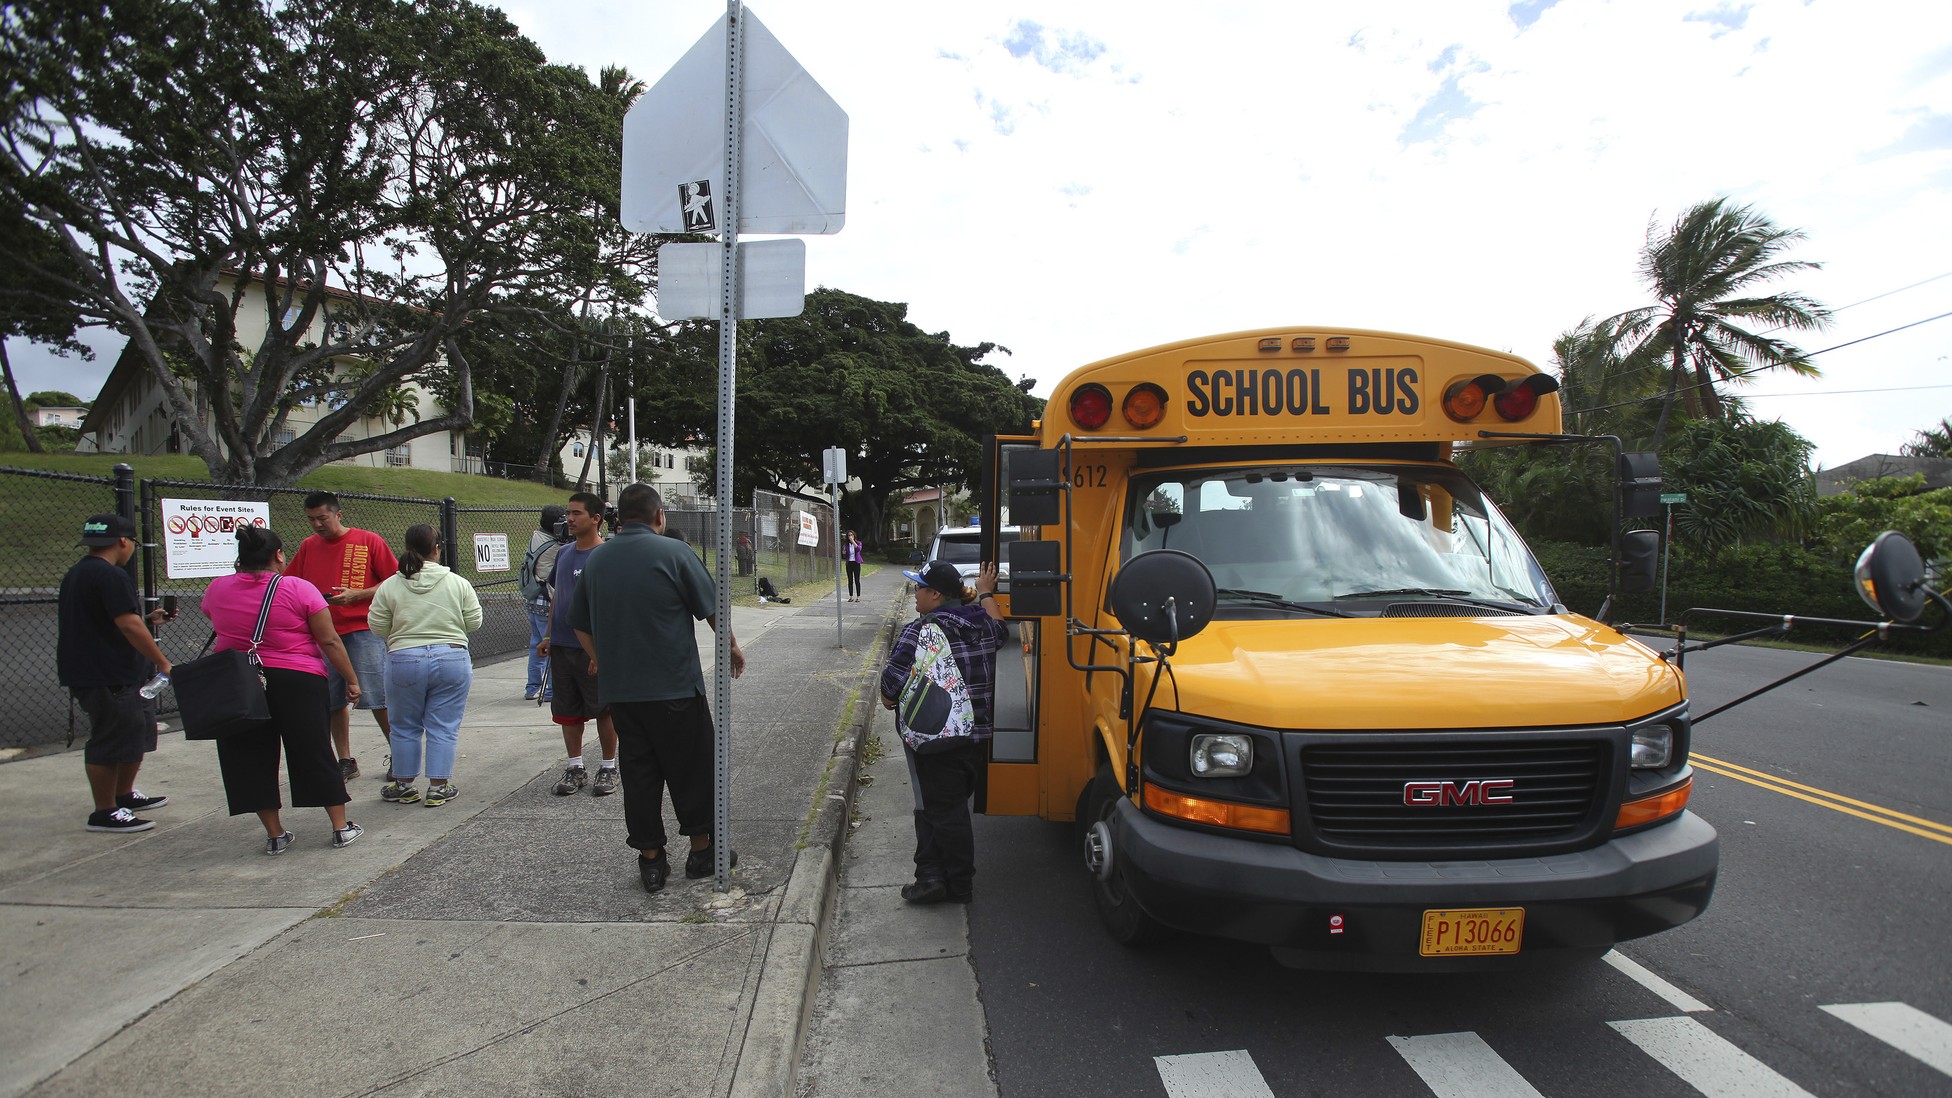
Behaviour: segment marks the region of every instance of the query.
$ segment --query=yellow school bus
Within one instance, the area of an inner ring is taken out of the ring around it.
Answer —
[[[1135,945],[1177,929],[1269,945],[1283,962],[1306,967],[1409,971],[1494,967],[1601,954],[1617,942],[1683,924],[1707,908],[1717,875],[1717,833],[1687,809],[1690,789],[1688,695],[1680,672],[1635,639],[1565,607],[1517,532],[1453,460],[1461,449],[1560,434],[1561,409],[1555,379],[1513,355],[1416,336],[1350,329],[1292,328],[1213,336],[1130,353],[1079,368],[1057,386],[1034,436],[993,440],[983,528],[1018,525],[1005,604],[1021,642],[1000,665],[995,735],[982,810],[1076,822],[1099,912],[1110,935]]]

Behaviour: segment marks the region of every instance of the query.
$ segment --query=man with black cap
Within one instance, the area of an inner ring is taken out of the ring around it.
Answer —
[[[135,551],[137,531],[131,520],[115,514],[97,514],[86,519],[80,544],[89,552],[64,575],[58,594],[57,670],[60,683],[69,689],[90,720],[91,732],[84,749],[84,762],[95,805],[86,830],[111,833],[148,831],[155,825],[135,813],[167,804],[167,797],[144,797],[134,786],[144,754],[157,748],[154,700],[142,697],[139,690],[157,669],[166,675],[172,668],[146,626],[165,622],[169,615],[160,608],[143,617],[133,577],[125,567]]]
[[[904,900],[915,904],[970,901],[974,870],[974,840],[969,803],[987,760],[987,743],[992,736],[996,654],[1009,635],[994,594],[999,580],[996,563],[984,563],[976,579],[973,603],[965,604],[962,579],[954,564],[933,560],[922,571],[902,573],[916,584],[914,599],[918,617],[903,629],[879,682],[884,708],[894,709],[915,663],[922,626],[931,621],[941,628],[969,696],[974,719],[973,734],[954,746],[920,754],[903,746],[915,798],[916,880],[899,891]]]

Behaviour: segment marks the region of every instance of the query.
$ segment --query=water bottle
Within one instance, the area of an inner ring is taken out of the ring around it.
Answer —
[[[140,689],[139,694],[146,699],[155,699],[163,689],[171,681],[168,674],[159,672]]]

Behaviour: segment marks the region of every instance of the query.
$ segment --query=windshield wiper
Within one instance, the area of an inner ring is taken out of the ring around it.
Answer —
[[[1324,616],[1353,617],[1352,613],[1326,607],[1298,602],[1285,598],[1275,593],[1236,588],[1218,588],[1216,594],[1221,597],[1231,597],[1288,610],[1312,613]]]
[[[1465,589],[1407,588],[1356,591],[1333,596],[1337,600],[1364,598],[1388,598],[1402,596],[1420,596],[1443,599],[1496,609],[1508,609],[1512,604],[1537,608],[1540,604],[1521,599],[1499,600],[1471,596]]]

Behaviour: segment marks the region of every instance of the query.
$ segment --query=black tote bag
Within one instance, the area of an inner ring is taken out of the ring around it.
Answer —
[[[224,649],[172,667],[171,686],[176,697],[186,739],[221,739],[260,727],[270,721],[264,671],[255,654],[267,626],[272,600],[280,577],[274,573],[269,582],[252,637],[251,650]]]

